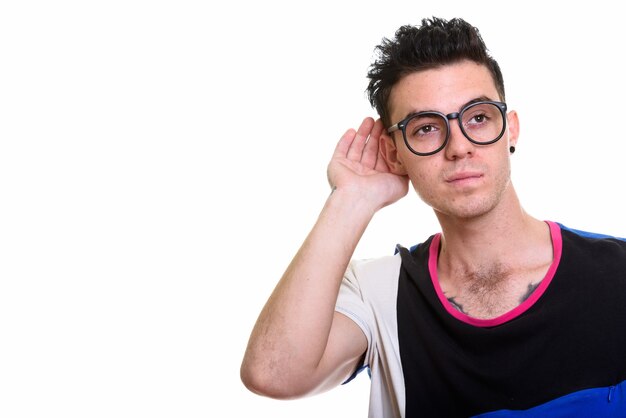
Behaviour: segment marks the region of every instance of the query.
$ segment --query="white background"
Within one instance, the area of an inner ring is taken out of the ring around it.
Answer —
[[[548,2],[456,1],[260,2],[130,1],[7,1],[0,4],[0,417],[312,417],[329,416],[366,417],[369,379],[365,376],[326,394],[295,401],[274,401],[250,394],[239,381],[239,366],[251,328],[267,297],[314,221],[328,193],[324,169],[337,140],[348,127],[356,127],[365,116],[375,116],[365,97],[366,73],[377,44],[403,24],[418,24],[423,16],[462,17],[478,27],[504,73],[509,107],[520,112],[521,136],[513,162],[513,180],[526,210],[538,218],[555,220],[577,228],[626,236],[623,214],[624,116],[624,22],[618,9],[607,1],[563,2],[563,9]],[[439,229],[431,212],[413,194],[377,215],[354,256],[359,258],[390,254],[396,244],[413,245]]]

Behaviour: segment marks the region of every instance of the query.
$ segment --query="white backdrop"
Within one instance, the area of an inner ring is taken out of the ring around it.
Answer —
[[[577,228],[626,236],[623,214],[624,116],[623,22],[616,6],[602,0],[560,8],[548,2],[440,1],[287,2],[121,1],[23,1],[0,4],[0,417],[272,417],[367,416],[368,382],[366,374],[329,393],[297,401],[273,401],[249,393],[239,381],[239,367],[250,330],[267,297],[313,223],[329,191],[325,175],[327,162],[340,134],[373,113],[365,97],[366,73],[376,45],[402,24],[417,24],[424,16],[462,17],[479,27],[486,43],[503,68],[509,107],[520,112],[521,136],[513,162],[513,179],[526,210],[539,218],[555,220]],[[392,253],[395,244],[412,245],[438,230],[432,212],[412,195],[378,213],[354,256],[361,258]]]

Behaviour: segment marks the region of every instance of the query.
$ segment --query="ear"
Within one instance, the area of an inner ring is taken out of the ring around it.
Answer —
[[[391,173],[403,176],[407,175],[407,172],[402,162],[396,145],[396,141],[387,133],[382,133],[380,140],[380,152]]]
[[[509,146],[516,146],[518,140],[519,134],[519,120],[518,115],[516,111],[511,111],[507,113],[507,124],[508,130]]]

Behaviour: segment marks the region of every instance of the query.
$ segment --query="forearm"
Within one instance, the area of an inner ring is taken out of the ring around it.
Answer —
[[[315,225],[289,266],[260,314],[251,336],[242,367],[242,375],[248,374],[280,386],[289,386],[299,384],[308,384],[306,379],[313,376],[325,352],[332,324],[335,304],[341,281],[355,249],[376,208],[370,203],[362,199],[359,193],[337,189],[328,199]]]

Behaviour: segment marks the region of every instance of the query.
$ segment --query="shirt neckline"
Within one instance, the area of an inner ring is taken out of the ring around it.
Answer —
[[[550,221],[545,221],[549,227],[552,242],[553,252],[553,260],[546,274],[535,291],[531,294],[529,298],[513,309],[497,317],[490,319],[481,319],[475,318],[461,312],[453,307],[444,294],[439,283],[437,268],[439,250],[441,239],[441,233],[438,233],[434,236],[429,249],[429,255],[428,266],[432,283],[439,299],[443,306],[450,315],[461,321],[477,327],[492,327],[503,324],[516,318],[525,312],[539,300],[550,284],[556,272],[561,258],[562,250],[562,241],[561,230],[557,223]]]

